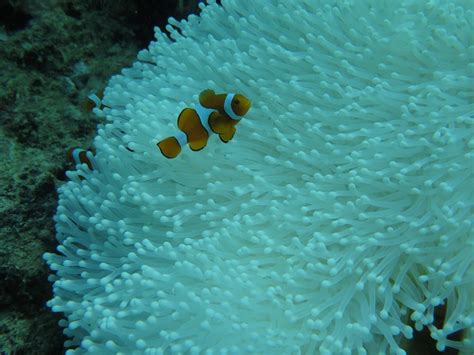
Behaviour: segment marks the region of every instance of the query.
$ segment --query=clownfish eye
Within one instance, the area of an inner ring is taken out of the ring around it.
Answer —
[[[239,105],[240,103],[241,102],[237,99],[234,101],[236,105]]]

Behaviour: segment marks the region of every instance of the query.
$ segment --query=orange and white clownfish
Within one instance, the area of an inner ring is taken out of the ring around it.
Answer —
[[[105,105],[104,105],[102,101],[104,96],[104,90],[100,90],[96,93],[92,93],[88,95],[84,103],[84,107],[86,111],[90,112],[91,110],[92,112],[94,108],[97,108],[101,110],[105,107],[109,107]]]
[[[72,160],[76,165],[85,164],[86,164],[90,171],[94,169],[94,157],[92,152],[80,148],[74,147],[76,148],[70,148],[67,152],[67,154],[68,158]]]
[[[235,127],[240,121],[250,108],[251,104],[250,100],[246,97],[240,94],[217,94],[212,90],[208,89],[201,92],[199,96],[199,103],[194,109],[190,108],[185,108],[180,114],[177,120],[177,124],[180,131],[176,135],[165,138],[156,144],[163,155],[169,159],[174,158],[180,153],[183,146],[189,144],[191,150],[198,151],[205,147],[209,138],[212,133],[218,134],[221,141],[225,143],[229,142],[233,137],[236,131]]]

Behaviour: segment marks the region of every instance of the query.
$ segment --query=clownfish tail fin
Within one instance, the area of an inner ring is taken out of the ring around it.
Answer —
[[[164,139],[157,143],[157,145],[161,152],[166,158],[170,159],[174,158],[179,155],[181,151],[181,147],[180,143],[176,137],[175,136],[171,136]]]

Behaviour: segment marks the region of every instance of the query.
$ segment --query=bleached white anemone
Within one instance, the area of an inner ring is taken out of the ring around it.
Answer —
[[[404,353],[399,344],[413,335],[410,318],[418,329],[428,326],[441,351],[446,346],[473,351],[473,297],[468,293],[473,280],[472,189],[473,167],[473,12],[468,1],[304,1],[222,0],[222,7],[213,3],[203,8],[202,14],[181,22],[170,20],[171,39],[159,31],[148,49],[140,52],[133,67],[112,78],[105,93],[104,108],[96,112],[107,121],[97,129],[95,167],[91,172],[85,165],[70,173],[71,181],[61,187],[57,219],[58,254],[44,255],[54,273],[54,297],[49,303],[53,311],[65,313],[64,326],[74,352],[141,354],[184,353],[260,353],[349,354]],[[166,160],[155,146],[159,140],[176,132],[175,124],[179,111],[196,103],[199,92],[208,87],[219,92],[240,92],[251,98],[253,106],[232,142],[223,145],[215,136],[201,152],[184,151],[176,160]],[[434,307],[447,303],[445,324],[438,330],[433,323]],[[448,340],[450,333],[466,330],[463,341]]]

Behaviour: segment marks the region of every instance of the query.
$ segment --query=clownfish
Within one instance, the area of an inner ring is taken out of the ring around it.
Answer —
[[[249,99],[240,94],[217,94],[212,90],[208,89],[201,92],[199,96],[199,103],[194,109],[190,108],[185,108],[179,115],[177,121],[177,125],[180,131],[176,135],[165,138],[156,144],[163,155],[167,158],[175,158],[180,153],[183,146],[189,144],[191,150],[198,151],[205,147],[209,138],[212,133],[218,134],[221,141],[225,143],[229,142],[233,137],[236,131],[236,126],[251,107],[251,103]]]
[[[76,148],[70,148],[67,152],[67,157],[74,162],[76,166],[84,164],[88,167],[86,168],[84,167],[85,171],[88,168],[91,172],[94,168],[94,157],[92,152],[85,150],[84,149],[75,147]]]
[[[100,90],[96,93],[92,93],[88,95],[84,103],[84,108],[87,112],[91,112],[95,108],[97,108],[101,110],[106,107],[109,107],[106,105],[104,105],[102,101],[104,97],[104,90]]]

